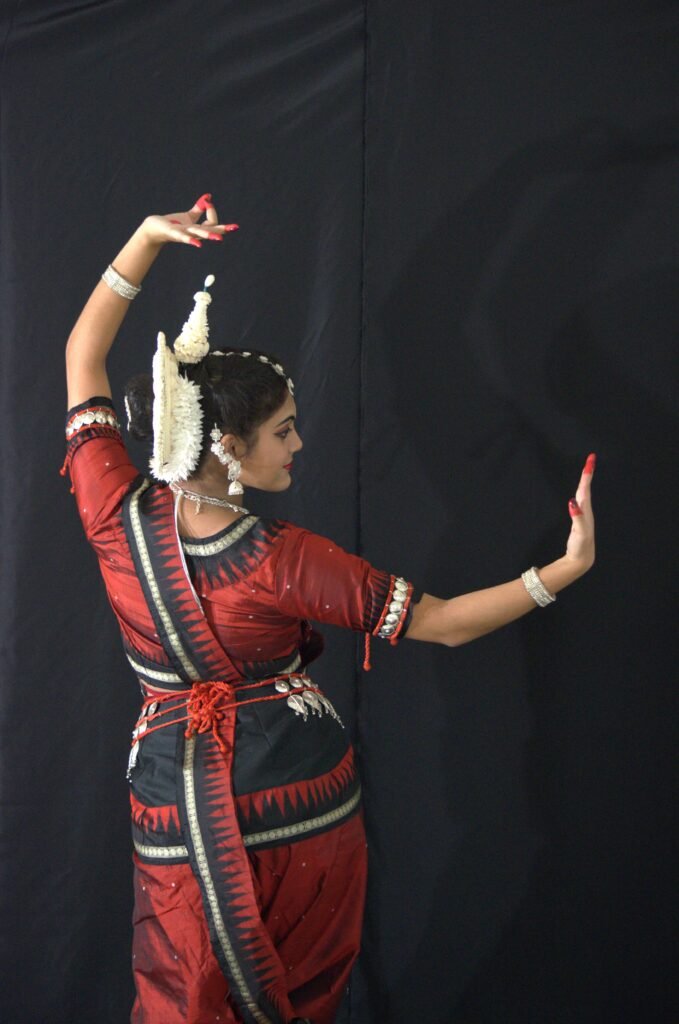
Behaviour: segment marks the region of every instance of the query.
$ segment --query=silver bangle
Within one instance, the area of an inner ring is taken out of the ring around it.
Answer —
[[[521,578],[528,593],[539,607],[545,607],[556,600],[555,595],[551,594],[544,585],[538,574],[537,567],[532,567],[521,574]]]
[[[138,295],[141,290],[141,286],[136,286],[132,284],[116,271],[110,264],[102,275],[102,280],[115,292],[123,298],[131,301]]]

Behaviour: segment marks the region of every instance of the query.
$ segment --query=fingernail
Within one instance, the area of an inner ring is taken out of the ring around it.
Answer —
[[[180,221],[179,221],[175,219],[170,219],[170,223],[176,224],[180,224]]]
[[[210,201],[212,198],[212,194],[206,193],[197,200],[196,205],[202,210],[206,209],[212,205]]]
[[[212,240],[220,241],[224,240],[222,235],[210,232],[207,237]]]
[[[569,511],[572,517],[573,516],[583,515],[581,508],[575,499],[569,499]]]
[[[591,453],[588,457],[585,465],[584,472],[591,475],[594,471],[596,464],[596,453]]]
[[[233,231],[238,229],[240,225],[236,224],[229,224],[223,226],[226,231]]]
[[[197,247],[202,247],[202,243],[199,239],[195,238],[191,238],[189,243]]]

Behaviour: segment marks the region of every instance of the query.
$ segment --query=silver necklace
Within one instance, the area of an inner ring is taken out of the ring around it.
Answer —
[[[172,492],[191,501],[196,503],[195,515],[199,514],[201,509],[201,504],[206,504],[226,508],[240,514],[248,515],[249,511],[241,506],[236,505],[225,499],[199,493],[181,487],[175,483],[171,483],[170,488]]]

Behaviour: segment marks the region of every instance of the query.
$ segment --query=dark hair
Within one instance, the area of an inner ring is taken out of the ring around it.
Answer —
[[[199,470],[210,451],[210,432],[216,423],[225,433],[231,433],[243,440],[248,446],[253,443],[258,427],[270,417],[284,402],[288,393],[286,380],[269,365],[260,361],[256,356],[265,355],[272,363],[280,363],[276,356],[250,348],[251,357],[245,358],[241,356],[226,357],[213,351],[197,364],[182,364],[180,372],[200,387],[203,413],[203,439],[200,459],[195,472]],[[125,394],[129,416],[129,433],[138,441],[150,441],[153,435],[152,424],[152,377],[146,373],[131,377],[126,386]],[[239,349],[225,349],[218,351],[240,353]]]

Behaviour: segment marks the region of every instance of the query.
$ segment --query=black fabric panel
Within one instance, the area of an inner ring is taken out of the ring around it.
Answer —
[[[364,951],[342,1019],[355,1024],[594,1024],[676,1020],[669,981],[671,687],[676,629],[670,597],[675,544],[670,498],[676,478],[677,168],[677,5],[423,0],[257,0],[253,3],[11,0],[0,6],[0,421],[2,598],[0,603],[1,943],[3,1024],[121,1024],[131,1007],[130,842],[125,769],[139,693],[60,467],[63,457],[63,347],[76,315],[101,272],[146,213],[175,209],[211,189],[221,218],[242,225],[221,247],[167,249],[147,278],[116,343],[109,368],[118,409],[125,378],[148,369],[158,329],[174,338],[206,273],[214,272],[211,341],[273,350],[295,379],[304,446],[290,494],[251,501],[257,513],[294,520],[441,597],[498,582],[561,554],[568,526],[567,503],[587,451],[598,451],[599,558],[594,571],[549,608],[471,646],[455,649],[373,642],[373,673],[358,672],[355,638],[325,627],[327,650],[311,673],[358,736],[372,861]],[[133,447],[141,470],[148,453]]]
[[[670,927],[670,685],[676,636],[670,604],[675,554],[669,498],[676,485],[676,453],[677,193],[679,145],[676,50],[679,8],[668,4],[400,3],[372,0],[368,5],[367,177],[362,399],[361,530],[363,553],[412,579],[425,591],[445,597],[506,580],[562,554],[569,525],[567,504],[589,450],[600,455],[594,489],[599,514],[599,557],[594,570],[547,609],[470,646],[450,650],[402,644],[397,654],[376,650],[373,675],[360,692],[364,783],[372,854],[366,939],[353,999],[355,1020],[449,1024],[593,1024],[674,1019],[667,941]]]
[[[125,774],[130,735],[139,702],[138,691],[66,483],[57,473],[63,460],[63,349],[72,324],[98,277],[145,215],[186,207],[211,190],[221,219],[241,226],[218,247],[170,247],[162,253],[128,315],[109,362],[115,404],[122,411],[122,383],[135,372],[149,372],[158,329],[175,338],[207,273],[216,274],[210,315],[211,341],[276,352],[296,382],[305,447],[291,492],[280,501],[254,499],[258,513],[283,516],[330,535],[350,551],[356,547],[363,110],[363,4],[352,0],[257,0],[255,4],[173,1],[161,3],[31,0],[0,5],[2,58],[0,249],[2,484],[2,612],[0,622],[4,682],[0,694],[4,845],[0,886],[3,978],[0,1013],[3,1024],[122,1024],[131,1007],[131,846]],[[352,721],[356,639],[329,630],[327,654],[312,672],[347,723]],[[134,447],[140,470],[149,455]]]

